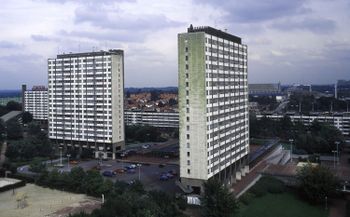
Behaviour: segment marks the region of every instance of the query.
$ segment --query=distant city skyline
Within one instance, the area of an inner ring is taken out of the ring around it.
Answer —
[[[276,83],[291,84],[295,83],[308,84],[329,84],[341,79],[350,79],[350,31],[348,27],[350,23],[350,2],[346,0],[322,1],[312,0],[297,0],[293,1],[275,0],[261,1],[257,0],[237,1],[180,0],[175,2],[170,0],[159,1],[151,0],[79,0],[75,1],[63,0],[25,0],[21,1],[4,1],[0,10],[1,17],[0,26],[3,34],[0,35],[0,89],[20,89],[21,84],[25,83],[30,87],[37,84],[47,85],[47,59],[55,57],[56,53],[82,52],[95,50],[120,49],[125,50],[125,87],[154,87],[177,86],[178,81],[177,56],[177,32],[183,32],[191,23],[195,26],[207,25],[234,33],[243,37],[243,43],[248,45],[249,67],[249,83]]]

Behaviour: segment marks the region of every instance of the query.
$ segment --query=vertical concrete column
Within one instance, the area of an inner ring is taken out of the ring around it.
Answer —
[[[243,176],[247,175],[246,174],[245,171],[244,166],[240,168],[241,174]]]
[[[237,181],[241,180],[241,173],[242,172],[238,171],[236,173],[236,179]]]
[[[243,168],[245,169],[245,173],[249,173],[249,165],[247,165]]]

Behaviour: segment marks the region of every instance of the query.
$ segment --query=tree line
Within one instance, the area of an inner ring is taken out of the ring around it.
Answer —
[[[335,127],[331,125],[325,123],[321,123],[316,120],[307,126],[300,122],[293,123],[289,117],[285,115],[282,119],[274,120],[264,117],[258,120],[255,115],[250,115],[250,134],[251,138],[274,138],[278,137],[285,141],[289,142],[289,139],[293,139],[295,149],[302,153],[330,153],[337,148],[335,142],[343,142],[344,138],[341,132]]]
[[[104,179],[98,171],[94,170],[90,170],[86,172],[81,167],[75,167],[68,173],[61,173],[56,170],[50,172],[46,171],[41,174],[36,180],[36,184],[46,187],[77,193],[81,193],[100,198],[103,193],[107,201],[102,205],[101,209],[94,210],[91,214],[81,213],[69,216],[74,217],[116,217],[120,216],[131,217],[160,216],[158,217],[179,217],[186,216],[181,213],[186,207],[186,202],[181,198],[177,198],[164,192],[158,191],[146,191],[141,182],[137,181],[130,184],[120,181],[113,182],[107,179]]]

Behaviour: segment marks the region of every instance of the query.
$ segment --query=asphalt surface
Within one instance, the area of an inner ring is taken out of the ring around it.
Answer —
[[[119,174],[119,173],[112,177],[104,177],[113,181],[118,180],[128,182],[136,180],[140,180],[143,184],[146,190],[162,190],[170,193],[174,193],[181,192],[180,188],[176,186],[175,181],[179,178],[178,175],[171,179],[164,181],[162,181],[159,179],[162,173],[170,172],[170,170],[175,171],[179,175],[179,166],[170,164],[163,165],[162,169],[158,164],[150,164],[152,165],[144,164],[139,167],[135,168],[135,173],[131,174],[127,173]],[[82,161],[77,164],[73,165],[66,162],[64,163],[62,168],[56,168],[61,172],[69,172],[72,168],[76,167],[80,167],[87,171],[92,169],[99,165],[99,160],[92,159],[94,160]],[[104,171],[113,171],[117,169],[121,169],[132,164],[123,162],[118,162],[115,160],[111,160],[107,161],[102,161],[100,172],[101,176]],[[28,165],[17,168],[17,172],[31,175],[36,173],[29,171],[29,165]],[[57,163],[61,160],[57,159],[52,162]],[[47,161],[46,163],[51,164],[51,161]]]

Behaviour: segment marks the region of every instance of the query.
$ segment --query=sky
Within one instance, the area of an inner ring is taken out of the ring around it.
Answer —
[[[250,83],[285,83],[320,84],[333,83],[339,79],[350,79],[350,0],[344,0],[233,0],[67,0],[0,0],[0,89],[19,89],[21,84],[25,82],[28,86],[37,85],[47,85],[47,59],[62,53],[77,52],[84,52],[111,49],[123,49],[125,53],[125,87],[152,87],[177,86],[177,34],[187,31],[188,26],[211,26],[241,37],[244,44],[248,44],[248,77]]]

